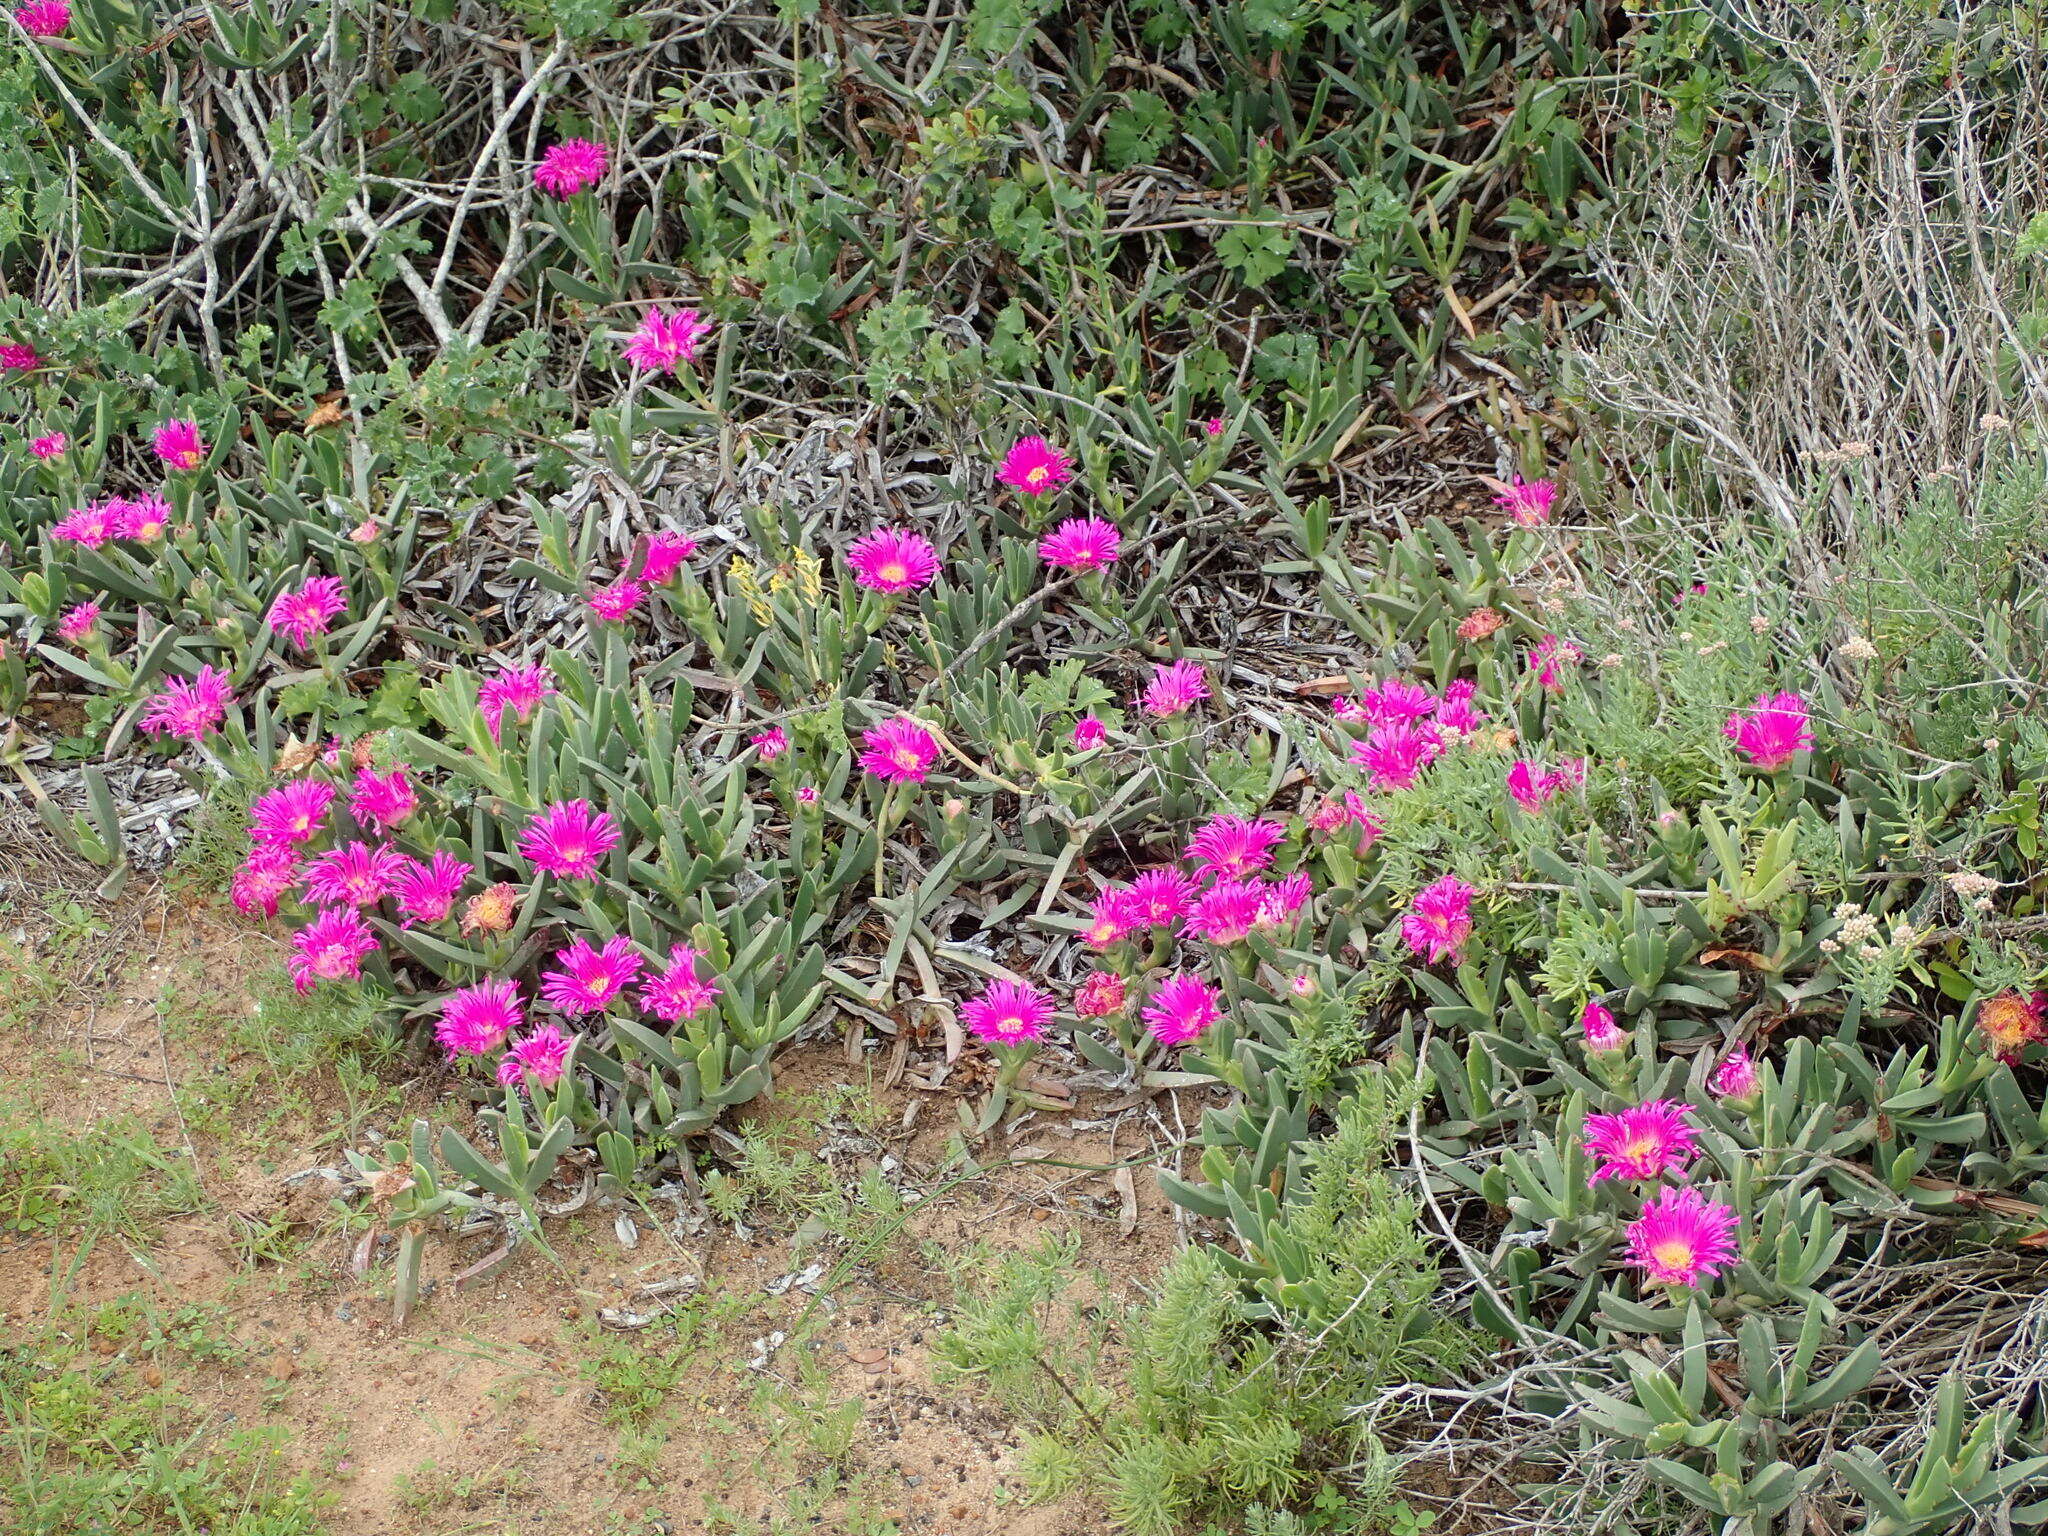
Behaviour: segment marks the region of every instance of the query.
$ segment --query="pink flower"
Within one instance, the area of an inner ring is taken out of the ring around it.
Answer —
[[[1212,944],[1227,945],[1243,941],[1258,923],[1268,894],[1268,888],[1258,881],[1220,880],[1197,896],[1191,904],[1187,919],[1190,933]]]
[[[1225,418],[1220,415],[1213,415],[1202,423],[1206,435],[1212,438],[1220,436],[1225,429]]]
[[[796,790],[796,798],[799,803],[805,805],[815,805],[820,798],[818,789],[812,785],[803,785]]]
[[[1106,729],[1104,723],[1091,714],[1079,718],[1072,729],[1071,744],[1078,750],[1089,750],[1104,744],[1106,740]]]
[[[66,0],[28,0],[13,11],[15,21],[29,36],[41,38],[58,37],[66,31],[71,17],[70,8]],[[29,364],[12,362],[5,355],[7,351],[28,350],[24,348],[0,348],[0,367],[34,367],[33,352]]]
[[[135,500],[116,500],[108,509],[115,522],[115,537],[152,543],[162,535],[172,510],[168,501],[159,494],[147,493]]]
[[[1267,886],[1261,900],[1256,925],[1263,928],[1277,928],[1301,911],[1313,893],[1313,882],[1306,872],[1295,872]]]
[[[864,750],[858,758],[864,770],[887,782],[923,783],[940,751],[938,740],[921,723],[907,716],[898,716],[865,731],[862,738]]]
[[[155,452],[168,467],[177,470],[193,471],[200,467],[206,455],[206,447],[196,422],[191,420],[172,420],[161,425],[154,432],[152,441]]]
[[[603,1011],[624,987],[638,979],[643,969],[643,958],[624,934],[613,937],[599,950],[583,937],[557,952],[554,958],[560,969],[542,973],[540,995],[550,1005],[565,1013],[590,1013]]]
[[[609,165],[609,149],[604,143],[575,137],[547,149],[533,172],[534,183],[541,190],[559,199],[571,197],[602,179]]]
[[[94,634],[102,612],[100,603],[90,600],[74,606],[61,616],[57,628],[59,636],[68,643],[81,645]]]
[[[1049,495],[1072,478],[1071,461],[1042,437],[1033,435],[1020,438],[1006,454],[998,470],[997,480],[1026,495],[1036,497]]]
[[[1298,997],[1307,998],[1316,995],[1318,988],[1315,978],[1307,972],[1300,972],[1291,977],[1289,981],[1290,990]]]
[[[434,1032],[452,1060],[465,1055],[480,1056],[496,1048],[525,1021],[517,982],[494,978],[456,991],[445,999]]]
[[[658,304],[647,313],[639,329],[630,335],[622,351],[623,357],[637,369],[655,373],[678,373],[682,364],[694,361],[700,345],[713,329],[712,323],[702,317],[695,308],[685,308],[671,318]]]
[[[1729,1205],[1711,1200],[1695,1188],[1664,1187],[1645,1204],[1642,1215],[1625,1229],[1631,1263],[1642,1268],[1653,1283],[1692,1287],[1731,1266],[1738,1257],[1734,1239],[1738,1226],[1738,1215]]]
[[[1417,722],[1433,714],[1439,706],[1439,700],[1422,686],[1395,677],[1361,693],[1357,708],[1364,719],[1374,725]]]
[[[698,547],[696,540],[659,530],[650,536],[640,572],[640,580],[651,586],[665,585],[685,562],[696,554]]]
[[[1565,784],[1565,775],[1557,772],[1539,771],[1529,761],[1517,759],[1506,775],[1506,787],[1511,798],[1526,810],[1533,812],[1542,811]]]
[[[589,606],[599,619],[606,621],[625,621],[646,596],[646,589],[638,582],[630,578],[622,578],[594,589],[588,599]]]
[[[978,1038],[991,1045],[1014,1046],[1038,1040],[1053,1017],[1052,1001],[1042,992],[1029,984],[1000,979],[989,982],[980,997],[961,1005],[960,1013],[968,1029]]]
[[[593,811],[588,801],[579,798],[545,806],[528,824],[521,836],[517,851],[538,868],[564,878],[589,879],[596,877],[600,859],[618,845],[619,837],[611,814]]]
[[[498,1077],[502,1085],[517,1081],[522,1092],[529,1091],[531,1084],[549,1088],[559,1082],[565,1070],[574,1039],[552,1023],[547,1023],[537,1028],[512,1046],[499,1064]]]
[[[1353,823],[1360,828],[1359,852],[1365,852],[1384,831],[1384,824],[1368,807],[1362,796],[1355,791],[1345,791],[1341,798],[1334,795],[1327,798],[1306,818],[1309,826],[1321,834],[1332,834]]]
[[[763,762],[770,762],[784,753],[789,745],[787,734],[779,725],[752,736],[748,739]]]
[[[1472,701],[1477,685],[1470,680],[1458,680],[1446,686],[1436,712],[1435,721],[1440,727],[1462,734],[1467,734],[1478,729],[1488,717],[1473,706]]]
[[[1757,695],[1753,709],[1731,713],[1722,732],[1755,767],[1765,771],[1774,771],[1788,764],[1798,752],[1811,748],[1814,740],[1806,706],[1798,693],[1783,692]]]
[[[673,944],[670,951],[670,962],[665,969],[642,985],[640,992],[641,1003],[647,1012],[671,1022],[694,1018],[710,1006],[721,993],[721,987],[709,975],[700,973],[698,963],[706,956],[687,944]]]
[[[333,786],[321,780],[300,779],[261,794],[250,804],[249,825],[252,840],[259,844],[294,845],[309,842],[320,834],[336,792]]]
[[[234,906],[246,916],[276,916],[280,901],[299,881],[302,868],[288,845],[264,843],[256,845],[231,877],[230,893]]]
[[[52,539],[76,543],[86,548],[95,549],[120,536],[123,523],[122,509],[124,504],[114,498],[70,510],[50,527],[49,534]]]
[[[497,675],[484,681],[479,688],[479,705],[493,742],[499,739],[504,715],[510,711],[520,723],[529,719],[541,700],[555,693],[550,674],[543,665],[537,663],[526,665],[508,665]]]
[[[310,922],[294,936],[291,964],[294,989],[303,995],[310,992],[319,980],[339,981],[359,978],[361,957],[381,947],[361,915],[348,906],[333,906],[317,911]]]
[[[1607,1005],[1596,999],[1585,1003],[1581,1016],[1581,1024],[1585,1049],[1591,1053],[1600,1054],[1623,1050],[1628,1043],[1628,1035],[1619,1028],[1614,1013]]]
[[[1112,564],[1118,557],[1121,546],[1120,532],[1114,524],[1098,516],[1065,520],[1041,539],[1038,549],[1041,560],[1049,566],[1081,572],[1096,570]]]
[[[1077,1017],[1086,1018],[1111,1016],[1122,1011],[1126,1004],[1125,979],[1115,972],[1098,971],[1090,974],[1076,991],[1074,999],[1074,1011]]]
[[[1130,889],[1131,904],[1137,926],[1157,927],[1169,925],[1186,917],[1194,892],[1193,883],[1176,869],[1158,869],[1144,872],[1137,876]]]
[[[1577,666],[1584,656],[1578,647],[1555,636],[1546,634],[1531,650],[1528,659],[1529,667],[1537,673],[1539,685],[1547,692],[1560,693],[1564,690],[1564,676],[1560,668]]]
[[[0,369],[23,372],[35,370],[40,364],[40,357],[32,345],[14,343],[0,344]],[[22,11],[16,11],[16,20],[21,20]],[[39,33],[31,35],[56,35]],[[25,6],[23,10],[34,9]],[[68,21],[68,9],[65,16]]]
[[[1363,705],[1347,696],[1338,696],[1331,699],[1330,706],[1333,715],[1339,720],[1348,724],[1370,724],[1369,714]]]
[[[426,864],[414,862],[394,880],[391,893],[400,911],[409,922],[441,922],[451,916],[457,897],[474,867],[444,850],[436,850]]]
[[[1449,959],[1453,964],[1462,962],[1461,949],[1474,927],[1469,910],[1477,889],[1448,873],[1419,891],[1400,925],[1401,937],[1414,953],[1425,956],[1425,963],[1437,964]]]
[[[1686,1105],[1674,1100],[1653,1100],[1615,1114],[1588,1114],[1584,1125],[1583,1144],[1588,1157],[1600,1160],[1588,1183],[1609,1179],[1647,1181],[1683,1171],[1697,1149],[1693,1130],[1685,1123]]]
[[[920,534],[904,530],[884,529],[869,533],[851,544],[846,557],[857,582],[873,590],[891,594],[922,588],[933,580],[941,567],[932,543]]]
[[[1521,526],[1537,526],[1547,523],[1558,492],[1556,484],[1548,479],[1526,481],[1517,473],[1503,492],[1494,498],[1496,505],[1509,512],[1513,521]]]
[[[1418,773],[1440,755],[1443,749],[1442,734],[1431,724],[1404,721],[1375,725],[1365,740],[1351,742],[1348,760],[1371,773],[1374,787],[1382,789],[1403,789],[1412,785]]]
[[[1191,838],[1183,857],[1196,864],[1199,875],[1244,877],[1265,868],[1272,862],[1273,848],[1285,837],[1285,828],[1277,822],[1222,815],[1213,818]]]
[[[1182,659],[1169,664],[1156,664],[1152,679],[1141,698],[1142,707],[1153,716],[1163,718],[1179,714],[1197,702],[1211,696],[1203,670],[1194,660]]]
[[[1083,932],[1084,943],[1097,950],[1108,949],[1126,937],[1135,929],[1144,925],[1144,915],[1137,906],[1130,887],[1112,886],[1102,891],[1094,904],[1089,925]]]
[[[308,899],[321,905],[336,904],[357,907],[373,905],[387,895],[396,881],[412,864],[410,858],[392,848],[356,840],[323,854],[312,863],[305,879]]]
[[[1760,1088],[1760,1083],[1754,1062],[1746,1048],[1738,1045],[1730,1051],[1711,1074],[1708,1085],[1711,1092],[1721,1098],[1741,1104],[1754,1099]]]
[[[286,635],[301,649],[307,649],[314,637],[326,634],[334,619],[346,610],[345,586],[338,577],[323,576],[308,579],[299,586],[280,593],[269,610],[268,622],[276,632]]]
[[[360,546],[367,546],[375,542],[379,533],[379,524],[375,519],[365,518],[350,530],[348,537],[351,542]]]
[[[381,777],[366,767],[355,774],[350,801],[350,813],[359,823],[389,829],[402,824],[416,809],[417,797],[402,765]]]
[[[58,432],[35,438],[30,445],[31,451],[37,459],[48,460],[62,455],[68,446],[68,437],[66,433]]]
[[[147,734],[168,735],[199,741],[220,725],[233,692],[228,673],[204,664],[193,679],[172,678],[161,692],[149,699],[140,718],[140,729]]]
[[[1219,996],[1213,988],[1192,974],[1177,972],[1168,975],[1157,984],[1141,1011],[1141,1016],[1155,1039],[1168,1045],[1181,1045],[1193,1040],[1221,1017]]]

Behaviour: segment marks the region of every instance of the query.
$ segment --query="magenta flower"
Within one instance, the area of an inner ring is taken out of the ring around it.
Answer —
[[[32,454],[38,459],[47,460],[61,456],[68,448],[68,436],[60,431],[32,439],[30,446]]]
[[[538,868],[564,878],[589,879],[596,877],[600,859],[618,845],[619,835],[609,812],[594,812],[586,800],[576,799],[547,805],[527,824],[518,844],[518,852]]]
[[[562,1012],[579,1014],[603,1011],[622,990],[640,977],[644,968],[643,958],[624,934],[612,937],[600,950],[583,937],[555,953],[558,969],[542,973],[540,993],[542,999]]]
[[[609,165],[609,149],[604,143],[575,137],[548,148],[534,169],[533,178],[536,187],[558,199],[566,199],[597,183],[604,175]]]
[[[1168,664],[1155,664],[1153,676],[1140,701],[1147,713],[1160,718],[1170,717],[1185,711],[1198,701],[1211,697],[1201,665],[1191,660],[1184,659]]]
[[[1695,1188],[1665,1187],[1647,1202],[1640,1217],[1626,1228],[1629,1262],[1643,1269],[1653,1283],[1691,1287],[1733,1265],[1738,1255],[1734,1239],[1740,1221],[1730,1205],[1711,1200]]]
[[[435,1029],[436,1038],[446,1050],[451,1061],[465,1055],[481,1056],[496,1048],[525,1021],[517,982],[494,978],[456,991],[445,999]]]
[[[1272,861],[1274,847],[1284,839],[1286,829],[1279,823],[1263,819],[1253,820],[1231,815],[1216,816],[1194,835],[1183,856],[1197,866],[1198,875],[1244,877],[1267,867]]]
[[[1331,699],[1330,708],[1335,718],[1347,724],[1371,724],[1369,714],[1363,705],[1347,696],[1339,696]]]
[[[864,749],[858,759],[866,771],[887,782],[923,783],[940,751],[938,740],[921,724],[908,716],[898,716],[865,731],[862,738]]]
[[[1041,539],[1038,549],[1041,560],[1049,566],[1080,572],[1096,570],[1112,564],[1119,556],[1121,545],[1120,532],[1114,524],[1098,516],[1065,520]]]
[[[1089,947],[1099,950],[1108,949],[1126,937],[1135,929],[1144,925],[1144,918],[1129,887],[1111,886],[1101,892],[1093,905],[1090,923],[1083,931],[1083,940]]]
[[[712,1005],[722,989],[708,973],[700,972],[699,962],[707,957],[687,944],[672,944],[668,966],[641,986],[640,993],[641,1004],[646,1011],[671,1022],[694,1018]]]
[[[749,740],[763,762],[771,762],[788,750],[789,743],[787,733],[779,726],[775,726],[763,732],[752,735]]]
[[[124,522],[121,503],[114,498],[72,509],[49,527],[49,534],[52,539],[76,543],[86,548],[97,549],[109,541],[120,537]]]
[[[294,989],[303,995],[310,992],[319,980],[349,980],[359,978],[361,957],[381,947],[362,915],[348,906],[322,908],[294,937],[291,964]]]
[[[1197,1037],[1221,1017],[1219,996],[1213,988],[1193,974],[1178,972],[1167,975],[1157,984],[1141,1011],[1141,1016],[1154,1038],[1167,1045],[1184,1045]]]
[[[509,710],[520,723],[529,719],[542,700],[555,692],[550,674],[543,665],[537,663],[525,665],[508,665],[497,675],[484,681],[479,688],[479,705],[492,741],[499,740],[504,716]]]
[[[147,493],[133,500],[118,499],[110,505],[109,514],[115,521],[116,537],[143,542],[153,542],[162,536],[172,510],[169,502],[159,494]]]
[[[1241,942],[1258,924],[1269,889],[1258,881],[1220,880],[1196,896],[1190,906],[1187,922],[1189,932],[1211,944],[1225,945]]]
[[[639,605],[646,595],[646,590],[639,582],[629,578],[621,578],[611,583],[594,589],[588,598],[588,605],[598,618],[605,621],[625,621]]]
[[[1488,717],[1474,707],[1472,702],[1477,685],[1470,680],[1458,680],[1446,686],[1435,714],[1435,721],[1440,727],[1462,734],[1468,734],[1478,729]]]
[[[1030,984],[998,979],[987,984],[980,997],[963,1004],[959,1012],[968,1029],[978,1038],[991,1045],[1014,1046],[1038,1040],[1052,1019],[1054,1010],[1050,998]]]
[[[1600,1054],[1623,1050],[1628,1042],[1628,1035],[1618,1027],[1616,1017],[1610,1008],[1595,998],[1585,1003],[1581,1016],[1584,1047],[1589,1053]]]
[[[60,36],[67,30],[71,15],[67,0],[28,0],[13,11],[15,22],[31,37],[50,38]],[[0,367],[34,367],[33,352],[29,363],[23,364],[12,361],[6,356],[6,352],[30,350],[25,348],[0,348]]]
[[[1697,1149],[1694,1134],[1684,1119],[1688,1107],[1675,1100],[1653,1100],[1615,1114],[1588,1114],[1584,1125],[1583,1146],[1588,1156],[1599,1161],[1588,1183],[1609,1179],[1645,1181],[1683,1172]]]
[[[1537,675],[1539,685],[1547,692],[1561,693],[1565,687],[1563,668],[1576,667],[1584,657],[1578,647],[1547,633],[1531,650],[1528,657],[1528,665]]]
[[[69,643],[80,645],[93,636],[102,613],[101,606],[97,601],[89,600],[72,607],[61,616],[57,628],[60,638]]]
[[[1264,928],[1277,928],[1301,911],[1313,893],[1313,882],[1306,872],[1295,872],[1267,886],[1262,896],[1257,917],[1257,926]]]
[[[1548,479],[1525,481],[1516,473],[1504,491],[1494,498],[1495,504],[1508,512],[1515,523],[1524,526],[1538,526],[1548,522],[1558,491],[1556,484]]]
[[[498,1078],[501,1084],[509,1084],[516,1080],[522,1092],[530,1091],[530,1086],[553,1087],[564,1075],[574,1039],[551,1022],[540,1026],[509,1048],[508,1053],[499,1063]]]
[[[1754,766],[1765,771],[1774,771],[1788,764],[1798,752],[1811,748],[1814,740],[1805,703],[1797,693],[1783,692],[1757,695],[1753,709],[1731,713],[1722,732]]]
[[[152,442],[158,457],[169,467],[176,470],[192,471],[200,467],[206,455],[206,447],[196,422],[191,420],[172,420],[161,425],[154,432]]]
[[[1366,739],[1351,742],[1348,760],[1370,773],[1375,788],[1388,790],[1403,789],[1412,785],[1419,772],[1443,752],[1443,737],[1431,723],[1393,722],[1374,726]]]
[[[1219,437],[1224,432],[1226,423],[1224,417],[1220,415],[1213,415],[1205,420],[1202,424],[1206,435],[1212,438]]]
[[[1364,720],[1374,725],[1418,722],[1432,715],[1439,708],[1439,700],[1426,689],[1405,679],[1393,678],[1363,692],[1358,701],[1357,710]]]
[[[893,594],[925,587],[935,578],[941,566],[932,543],[920,534],[905,530],[886,529],[874,531],[853,542],[846,556],[857,583],[877,591]]]
[[[1194,892],[1193,882],[1175,869],[1155,869],[1137,875],[1130,888],[1132,909],[1140,926],[1154,927],[1167,926],[1186,917]]]
[[[1755,1064],[1746,1048],[1739,1045],[1732,1049],[1711,1074],[1708,1085],[1711,1092],[1723,1099],[1731,1101],[1739,1107],[1753,1100],[1759,1091],[1760,1083]]]
[[[1106,729],[1103,722],[1091,714],[1080,716],[1073,728],[1071,738],[1072,745],[1078,750],[1085,751],[1103,745],[1106,740]]]
[[[230,882],[230,895],[235,907],[245,915],[271,917],[276,915],[282,899],[301,879],[301,867],[289,845],[264,843],[253,847],[244,862],[235,869]]]
[[[796,790],[796,800],[803,805],[815,805],[820,798],[818,789],[812,785],[803,785]]]
[[[996,475],[999,481],[1028,496],[1039,497],[1051,494],[1072,478],[1072,464],[1066,455],[1038,435],[1020,438],[1004,457]]]
[[[685,308],[672,317],[659,304],[648,311],[639,329],[629,336],[621,354],[637,369],[654,373],[678,373],[682,364],[694,361],[700,345],[714,327],[693,308]]]
[[[309,842],[320,834],[336,792],[333,786],[321,780],[300,779],[258,795],[250,806],[249,825],[252,840],[257,843],[293,845]]]
[[[671,580],[684,563],[696,554],[699,545],[693,539],[659,530],[650,536],[643,560],[639,579],[650,586],[664,585]]]
[[[220,725],[233,692],[228,673],[204,664],[192,680],[175,678],[147,702],[140,718],[140,729],[147,734],[174,736],[195,741],[201,740]]]
[[[1420,890],[1400,925],[1401,937],[1413,952],[1424,957],[1427,964],[1462,961],[1461,948],[1472,932],[1473,923],[1469,908],[1477,890],[1449,873]]]
[[[40,357],[33,346],[19,343],[0,343],[0,370],[25,372],[35,370],[40,364]],[[22,11],[16,11],[17,22],[21,19]],[[68,9],[65,16],[68,22]],[[32,34],[37,35],[56,35],[52,34]],[[24,10],[33,8],[24,6]]]
[[[472,865],[443,850],[436,850],[427,863],[412,862],[393,882],[391,893],[408,926],[413,922],[443,922],[452,914],[456,900],[473,869]]]
[[[308,579],[299,586],[280,593],[269,611],[268,622],[276,632],[286,635],[301,649],[308,649],[314,637],[326,634],[334,619],[346,610],[346,594],[343,582],[337,577],[323,576]]]
[[[1114,972],[1098,971],[1090,974],[1076,991],[1073,1005],[1076,1016],[1082,1018],[1104,1017],[1120,1013],[1126,1005],[1126,986],[1124,977]]]
[[[354,840],[319,856],[311,865],[306,876],[307,898],[321,905],[338,904],[353,907],[372,906],[389,893],[397,879],[413,864],[409,857],[392,848]]]
[[[350,801],[350,812],[358,823],[388,829],[401,825],[416,809],[417,797],[404,769],[402,765],[382,777],[365,767],[355,774]]]

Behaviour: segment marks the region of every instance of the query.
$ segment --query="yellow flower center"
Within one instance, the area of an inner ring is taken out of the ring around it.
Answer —
[[[892,760],[898,767],[906,771],[915,771],[920,765],[919,754],[911,748],[899,747],[892,752]]]
[[[1048,471],[1044,466],[1038,466],[1027,471],[1025,477],[1028,482],[1035,485],[1041,482],[1046,478]]]
[[[1626,1143],[1623,1149],[1624,1154],[1629,1160],[1640,1162],[1657,1154],[1661,1149],[1661,1141],[1653,1135],[1644,1134],[1636,1136]]]
[[[1676,1272],[1685,1271],[1693,1267],[1695,1260],[1695,1250],[1690,1242],[1681,1238],[1671,1238],[1653,1245],[1650,1254],[1663,1269]]]
[[[900,583],[908,580],[908,570],[902,563],[890,563],[879,568],[878,575],[882,581],[890,583]]]

